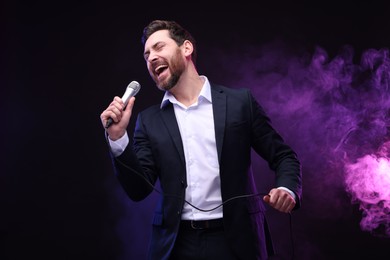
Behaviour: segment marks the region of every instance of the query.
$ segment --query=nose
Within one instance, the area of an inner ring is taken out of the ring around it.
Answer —
[[[157,60],[157,56],[154,52],[150,52],[148,57],[147,60],[148,63],[152,63],[153,61]]]

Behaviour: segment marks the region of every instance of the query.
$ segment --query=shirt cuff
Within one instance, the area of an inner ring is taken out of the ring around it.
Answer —
[[[115,141],[111,140],[108,136],[109,143],[111,148],[111,151],[115,157],[117,157],[121,155],[127,146],[129,142],[129,138],[127,132],[125,132],[125,134],[120,138]]]

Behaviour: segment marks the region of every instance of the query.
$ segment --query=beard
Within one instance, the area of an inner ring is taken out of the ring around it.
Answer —
[[[167,91],[171,89],[176,85],[179,80],[185,69],[185,65],[181,55],[181,52],[179,48],[176,51],[169,64],[169,68],[171,72],[171,76],[166,79],[165,80],[158,83],[157,81],[157,86],[159,89]]]

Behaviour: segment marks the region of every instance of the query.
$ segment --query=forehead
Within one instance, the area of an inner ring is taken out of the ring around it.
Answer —
[[[145,43],[145,50],[149,49],[150,48],[156,44],[156,43],[161,42],[173,41],[169,35],[169,31],[167,30],[159,30],[150,35],[150,36]]]

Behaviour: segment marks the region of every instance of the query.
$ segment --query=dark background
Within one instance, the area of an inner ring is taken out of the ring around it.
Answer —
[[[158,194],[154,192],[146,201],[135,203],[127,198],[114,177],[99,116],[115,95],[121,96],[129,81],[136,80],[143,86],[137,97],[135,113],[152,104],[160,102],[162,96],[149,77],[143,57],[143,47],[140,40],[143,27],[153,19],[170,19],[178,21],[194,35],[198,43],[198,66],[200,74],[206,74],[212,81],[227,85],[242,80],[238,74],[240,63],[235,60],[242,53],[251,62],[249,50],[277,40],[298,53],[313,53],[317,46],[321,46],[331,58],[337,56],[344,45],[354,47],[354,62],[358,63],[362,53],[368,49],[388,48],[390,44],[389,4],[372,1],[350,3],[275,1],[256,1],[252,4],[238,3],[214,3],[188,2],[174,3],[165,2],[116,4],[109,2],[41,2],[6,1],[1,3],[1,112],[3,125],[1,129],[0,233],[1,237],[0,259],[145,259],[154,204]],[[358,205],[351,203],[348,193],[337,187],[329,198],[323,197],[324,191],[317,181],[314,186],[310,177],[316,165],[304,160],[304,197],[302,210],[292,213],[291,224],[288,215],[268,210],[271,229],[279,259],[288,259],[294,249],[296,259],[388,259],[390,242],[388,237],[360,230],[361,212]],[[272,174],[265,178],[259,177],[259,190],[266,191],[272,186]],[[260,161],[255,161],[256,167],[267,173],[267,167]],[[290,140],[298,148],[306,146],[298,140]],[[333,212],[336,203],[338,208],[337,212]]]

